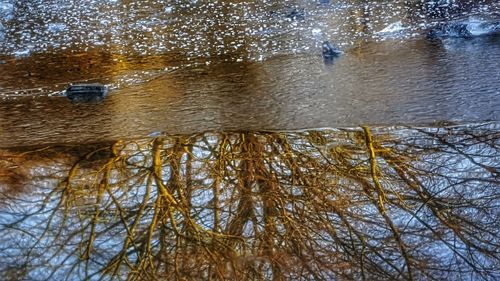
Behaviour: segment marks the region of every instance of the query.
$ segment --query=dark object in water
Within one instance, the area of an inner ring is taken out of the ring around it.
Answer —
[[[500,34],[500,22],[476,21],[472,21],[459,21],[455,22],[441,23],[435,26],[429,30],[426,34],[427,39],[434,40],[439,40],[447,38],[460,38],[469,39],[474,37],[483,36],[487,36],[491,35]]]
[[[106,97],[108,92],[108,87],[104,85],[97,83],[90,84],[74,84],[70,86],[66,89],[66,97],[70,99],[71,101],[82,102],[100,101]]]
[[[325,59],[328,58],[335,58],[340,56],[343,52],[341,51],[330,42],[328,41],[324,41],[322,45],[322,54]]]
[[[471,32],[467,28],[467,24],[454,23],[456,24],[440,24],[433,28],[428,31],[426,35],[427,39],[431,39],[432,40],[445,38],[449,37],[458,38],[471,38],[472,36]]]

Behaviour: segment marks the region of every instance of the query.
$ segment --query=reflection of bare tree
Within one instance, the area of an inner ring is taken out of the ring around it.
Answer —
[[[474,127],[380,129],[371,128],[283,133],[261,132],[215,133],[157,138],[152,140],[117,142],[111,146],[87,151],[67,170],[55,165],[38,170],[31,181],[38,183],[29,194],[2,193],[1,197],[6,206],[1,208],[0,223],[1,240],[0,270],[12,279],[20,277],[57,280],[78,278],[99,279],[194,279],[295,279],[492,279],[499,278],[499,224],[498,220],[499,138],[495,124]]]

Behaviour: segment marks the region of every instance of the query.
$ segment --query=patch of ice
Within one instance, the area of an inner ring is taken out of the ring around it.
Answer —
[[[467,23],[466,27],[469,32],[472,36],[479,36],[483,35],[488,34],[495,31],[500,28],[500,26],[498,26],[494,23],[488,23],[476,18],[472,18]]]
[[[399,22],[395,22],[389,25],[377,33],[380,34],[388,34],[393,33],[400,32],[407,29],[407,27],[404,27],[401,21],[397,21]]]

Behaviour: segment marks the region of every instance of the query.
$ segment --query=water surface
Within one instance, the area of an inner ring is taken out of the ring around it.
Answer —
[[[426,32],[435,25],[456,22],[471,24],[500,22],[500,2],[487,0],[423,1],[220,1],[34,0],[22,1],[0,0],[0,273],[4,280],[451,280],[499,280],[500,132],[500,35],[426,40]],[[71,103],[61,92],[73,82],[101,82],[110,87],[110,95],[100,103]],[[334,61],[323,59],[321,45],[327,39],[345,53]]]
[[[360,124],[392,125],[399,124],[417,125],[443,121],[462,123],[498,120],[500,104],[500,37],[482,36],[472,39],[459,38],[433,42],[425,39],[425,31],[434,24],[453,20],[498,21],[500,8],[496,1],[455,1],[445,4],[400,1],[380,2],[352,1],[330,3],[329,1],[237,2],[178,1],[167,3],[152,1],[137,3],[117,1],[30,1],[19,3],[6,1],[2,6],[0,61],[0,147],[28,144],[87,142],[139,137],[164,132],[171,134],[200,132],[210,130],[289,130],[309,128],[354,126]],[[111,87],[110,96],[106,101],[96,104],[72,104],[56,94],[70,83],[79,81],[103,82]],[[328,39],[346,53],[338,59],[325,62],[321,56],[321,43]]]

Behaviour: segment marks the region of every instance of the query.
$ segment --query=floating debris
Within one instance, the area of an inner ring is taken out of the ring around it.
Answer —
[[[103,99],[107,96],[108,91],[108,87],[104,85],[97,83],[93,83],[91,84],[76,84],[69,86],[66,92],[66,97],[72,101],[79,102],[84,102],[99,101]]]
[[[328,41],[324,41],[322,45],[322,54],[324,61],[325,65],[332,65],[334,61],[334,59],[338,58],[339,56],[343,54],[344,53],[330,42]]]
[[[324,41],[322,45],[323,50],[322,51],[323,57],[326,58],[333,58],[338,57],[344,53],[330,42],[328,41]]]

